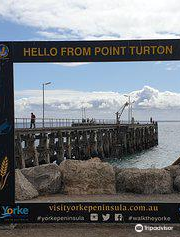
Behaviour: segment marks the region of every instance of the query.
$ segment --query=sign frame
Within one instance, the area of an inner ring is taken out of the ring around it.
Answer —
[[[100,213],[106,213],[106,205],[110,206],[109,212],[114,214],[114,207],[118,205],[119,212],[123,213],[123,222],[128,223],[138,223],[138,221],[129,220],[129,216],[136,215],[163,216],[171,216],[170,220],[159,219],[156,223],[178,223],[180,219],[180,207],[179,203],[155,203],[158,208],[158,213],[153,210],[149,211],[148,208],[154,204],[150,203],[129,203],[125,202],[121,203],[95,203],[91,202],[87,203],[82,202],[76,203],[24,203],[15,203],[15,176],[14,147],[14,78],[13,71],[14,63],[47,63],[94,62],[124,62],[147,61],[173,61],[180,60],[180,39],[158,39],[156,40],[134,40],[80,41],[8,41],[0,42],[0,148],[1,185],[0,194],[0,221],[4,223],[14,222],[35,222],[39,223],[46,222],[91,222],[90,215],[95,209],[96,205],[101,206]],[[140,210],[137,212],[130,211],[130,206],[145,206],[145,210]],[[72,209],[68,212],[64,209],[65,205],[70,207],[77,206],[80,208]],[[152,219],[150,220],[140,220],[140,223],[153,223]],[[56,212],[52,205],[59,206],[61,212]],[[69,218],[71,216],[77,217],[80,216],[85,218]],[[102,217],[96,222],[103,222]],[[108,222],[115,222],[111,217]],[[86,206],[86,210],[82,208]]]

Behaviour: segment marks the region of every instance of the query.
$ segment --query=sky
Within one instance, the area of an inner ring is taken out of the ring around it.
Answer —
[[[14,85],[15,89],[15,107],[16,117],[29,117],[30,112],[36,113],[38,117],[42,117],[42,83],[51,81],[51,85],[46,87],[45,96],[45,117],[67,117],[69,118],[81,116],[81,108],[85,106],[89,117],[113,118],[115,113],[127,100],[124,94],[130,94],[133,102],[133,114],[137,120],[147,120],[150,116],[160,120],[180,120],[180,62],[147,62],[109,63],[62,64],[16,64],[14,68],[15,81]],[[180,1],[176,0],[169,1],[165,0],[154,1],[132,0],[37,0],[0,0],[0,41],[13,40],[74,40],[137,39],[180,38]],[[127,117],[126,110],[123,118]]]

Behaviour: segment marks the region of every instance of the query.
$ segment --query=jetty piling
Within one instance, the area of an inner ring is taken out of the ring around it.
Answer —
[[[125,124],[81,124],[81,123],[70,126],[53,127],[29,129],[27,128],[19,128],[15,129],[15,163],[17,168],[22,168],[44,164],[51,163],[56,160],[59,165],[64,159],[70,159],[85,160],[90,159],[93,154],[97,154],[102,159],[115,158],[119,159],[126,155],[131,154],[145,150],[157,145],[158,145],[158,124],[156,123],[137,124],[139,123]]]

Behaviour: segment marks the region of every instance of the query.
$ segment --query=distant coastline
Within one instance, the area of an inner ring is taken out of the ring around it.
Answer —
[[[158,123],[163,122],[169,122],[167,123],[171,122],[169,123],[174,122],[180,122],[180,120],[157,120]]]

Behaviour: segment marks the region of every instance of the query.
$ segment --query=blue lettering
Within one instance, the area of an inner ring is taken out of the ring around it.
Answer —
[[[29,213],[29,209],[27,208],[21,208],[20,206],[14,207],[16,208],[11,208],[8,206],[2,206],[3,212],[4,212],[3,215],[7,215],[6,214],[10,215],[14,214],[12,215],[27,215]]]
[[[7,211],[9,207],[7,206],[8,207],[2,206],[2,208],[4,212],[4,214],[8,212]]]

